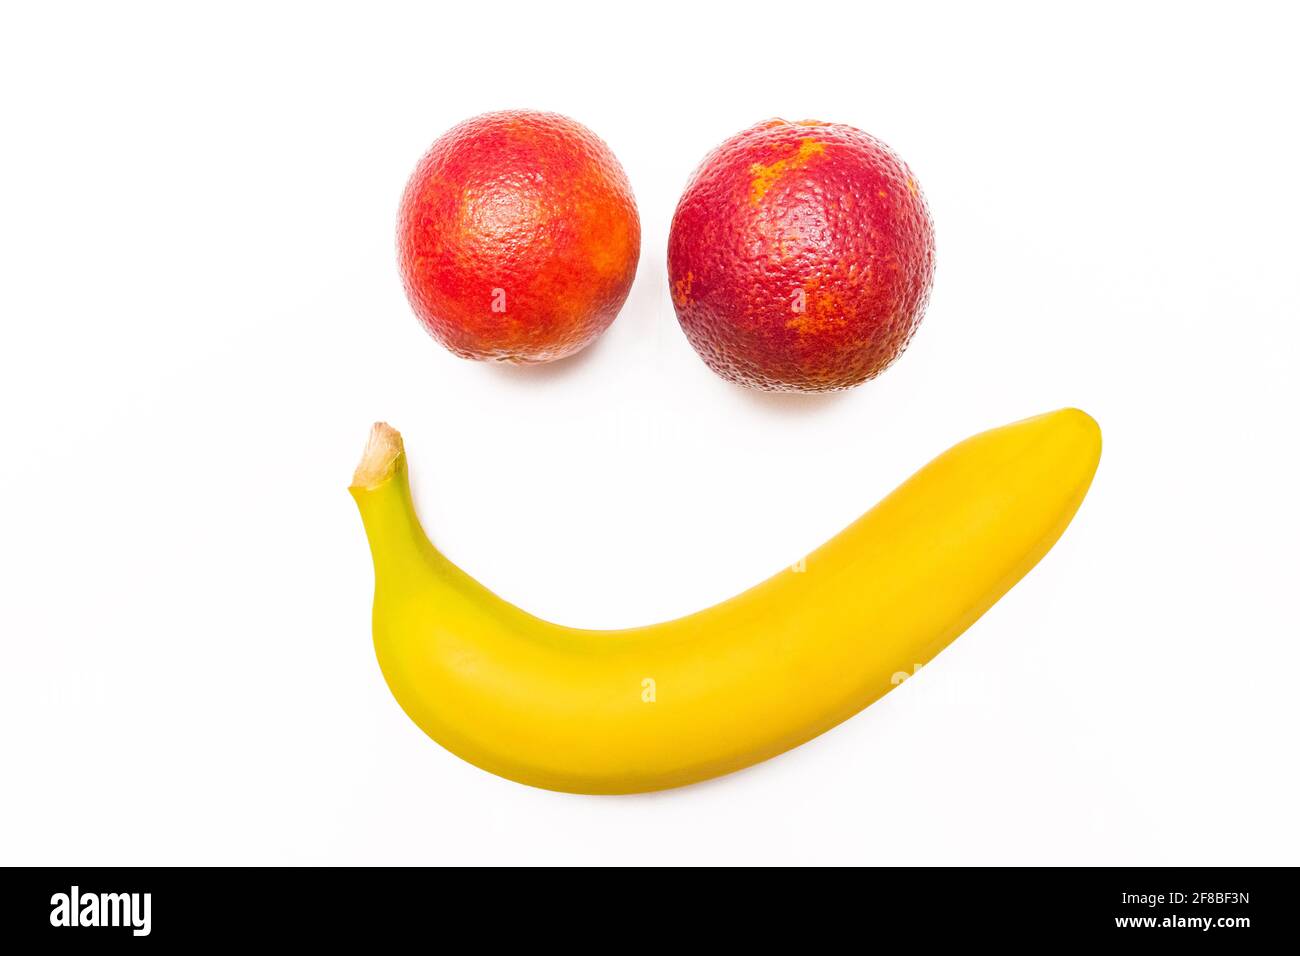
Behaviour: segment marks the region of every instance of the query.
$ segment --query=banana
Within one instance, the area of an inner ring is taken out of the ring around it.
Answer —
[[[372,551],[376,581],[372,629],[378,661],[393,695],[412,720],[443,747],[483,769],[527,785],[576,793],[615,794],[672,788],[735,771],[795,747],[852,716],[896,686],[898,674],[925,663],[972,624],[1038,562],[1061,535],[1086,493],[1100,458],[1101,434],[1093,419],[1077,409],[1063,409],[975,435],[934,459],[852,525],[794,566],[716,606],[663,624],[612,631],[574,629],[539,619],[501,599],[449,561],[427,539],[412,505],[401,435],[385,424],[376,424],[350,490],[359,507]]]

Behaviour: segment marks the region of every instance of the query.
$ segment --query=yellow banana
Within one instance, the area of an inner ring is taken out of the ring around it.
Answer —
[[[522,783],[555,790],[600,794],[639,792],[685,785],[746,767],[805,742],[845,720],[892,689],[897,675],[925,663],[973,623],[1039,561],[1064,531],[1091,483],[1101,452],[1097,423],[1078,409],[1064,409],[978,434],[943,453],[837,536],[795,566],[714,607],[663,624],[612,631],[574,629],[540,620],[498,597],[451,563],[428,541],[413,510],[401,437],[385,424],[376,425],[352,486],[370,542],[377,577],[372,627],[379,664],[396,699],[415,723],[442,746],[481,768]]]

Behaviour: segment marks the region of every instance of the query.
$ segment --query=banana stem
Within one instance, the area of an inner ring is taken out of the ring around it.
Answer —
[[[372,427],[363,455],[354,473],[351,489],[372,490],[391,477],[398,463],[405,460],[404,445],[400,433],[385,422],[376,422]]]
[[[411,496],[406,458],[400,433],[382,421],[373,426],[366,448],[355,472],[349,491],[358,505],[370,545],[377,578],[401,579],[401,575],[385,576],[385,570],[407,566],[417,556],[436,565],[447,562],[433,547],[419,522]]]

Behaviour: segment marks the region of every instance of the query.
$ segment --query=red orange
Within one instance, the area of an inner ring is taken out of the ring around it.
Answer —
[[[453,128],[434,143],[412,174],[401,203],[397,235],[400,269],[411,306],[431,335],[460,357],[528,364],[561,359],[587,346],[609,326],[623,305],[635,275],[640,245],[640,224],[632,192],[623,170],[609,148],[585,126],[560,115],[530,111],[505,111],[478,116]]]
[[[668,256],[670,286],[678,319],[690,342],[713,371],[736,383],[773,391],[830,391],[852,387],[879,374],[902,354],[924,313],[933,277],[934,247],[930,217],[917,180],[902,160],[880,141],[854,127],[819,122],[772,120],[738,133],[707,156],[681,196],[671,227]]]

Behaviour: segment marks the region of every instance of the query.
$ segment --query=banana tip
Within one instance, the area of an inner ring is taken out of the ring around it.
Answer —
[[[372,427],[365,449],[354,473],[351,488],[370,489],[378,486],[391,477],[395,470],[397,462],[404,452],[403,442],[399,432],[384,422],[376,422]]]
[[[1085,435],[1091,444],[1095,445],[1098,455],[1100,455],[1102,436],[1100,427],[1096,420],[1086,412],[1076,407],[1068,407],[1060,410],[1057,414],[1067,416],[1074,424],[1081,434]]]

